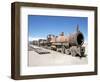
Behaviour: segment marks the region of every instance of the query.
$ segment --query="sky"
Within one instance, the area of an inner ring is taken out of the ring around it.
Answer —
[[[64,32],[64,33],[66,36],[72,34],[76,32],[76,28],[78,24],[79,26],[80,31],[84,34],[84,38],[86,42],[87,41],[88,33],[88,18],[86,17],[73,17],[67,16],[69,17],[65,16],[50,16],[34,15],[28,15],[28,27],[29,41],[35,39],[33,40],[37,39],[36,40],[40,38],[43,39],[41,38],[46,38],[48,34],[53,34],[57,36],[62,32]]]

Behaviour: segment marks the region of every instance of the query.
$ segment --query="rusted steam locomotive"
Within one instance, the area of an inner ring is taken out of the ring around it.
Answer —
[[[78,56],[83,57],[85,52],[85,47],[82,46],[84,42],[84,37],[82,32],[80,32],[79,28],[78,24],[77,27],[76,32],[68,36],[65,36],[63,31],[59,36],[57,36],[50,34],[48,35],[46,40],[41,39],[38,41],[38,45],[46,48],[60,52],[66,54],[74,56]]]

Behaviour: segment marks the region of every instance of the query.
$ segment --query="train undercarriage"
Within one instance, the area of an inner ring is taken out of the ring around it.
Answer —
[[[85,55],[85,47],[79,46],[71,46],[67,43],[54,43],[48,48],[50,49],[64,54],[75,56],[84,57]]]

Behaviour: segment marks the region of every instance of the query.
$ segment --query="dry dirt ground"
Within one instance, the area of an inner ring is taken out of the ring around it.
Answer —
[[[47,54],[39,54],[33,50],[31,48],[31,51],[29,51],[28,58],[28,65],[31,66],[48,66],[63,65],[78,65],[87,64],[88,62],[88,58],[86,57],[81,57],[83,58],[78,57],[74,57],[70,55],[64,54],[63,54],[59,52],[54,51],[42,48],[43,49],[46,51],[49,51],[51,53]],[[40,48],[36,46],[35,46],[33,47]]]

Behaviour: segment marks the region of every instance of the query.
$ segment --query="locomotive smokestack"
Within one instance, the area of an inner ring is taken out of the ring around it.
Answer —
[[[78,23],[77,25],[76,32],[80,32]]]
[[[64,36],[64,32],[63,32],[59,35]]]

